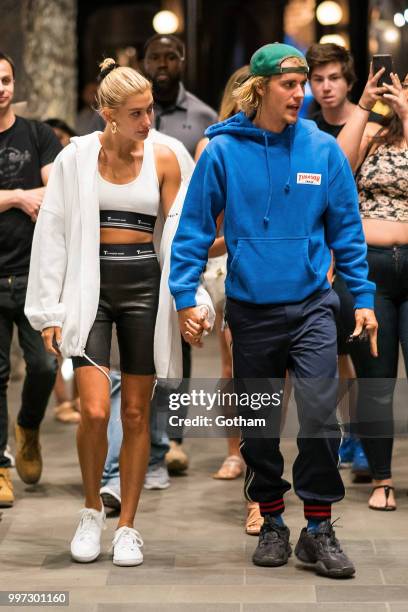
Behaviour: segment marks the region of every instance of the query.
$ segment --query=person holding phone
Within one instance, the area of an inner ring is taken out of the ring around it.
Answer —
[[[384,78],[386,65],[374,73],[372,68],[360,101],[337,139],[356,174],[361,216],[368,249],[369,278],[376,283],[375,310],[379,325],[378,346],[378,358],[373,357],[366,342],[353,343],[354,362],[359,382],[357,413],[359,423],[358,428],[373,476],[374,485],[369,501],[369,507],[374,510],[391,511],[396,509],[391,466],[393,443],[393,397],[397,374],[399,348],[401,342],[406,368],[408,361],[408,118],[408,77],[401,83],[397,74],[390,72],[390,83]],[[367,121],[372,108],[378,100],[386,101],[391,110],[382,125]]]

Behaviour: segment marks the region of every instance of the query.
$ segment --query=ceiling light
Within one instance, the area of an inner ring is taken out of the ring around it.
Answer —
[[[340,46],[346,47],[346,42],[344,38],[344,37],[338,34],[329,34],[321,37],[319,41],[320,44],[324,44],[331,43],[336,44]]]
[[[179,24],[177,16],[172,11],[165,10],[157,12],[153,19],[153,27],[156,32],[160,34],[171,34],[177,31]]]
[[[399,31],[394,28],[390,27],[392,28],[388,28],[384,31],[383,38],[386,42],[391,43],[395,43],[399,40],[400,36],[400,35]]]
[[[404,18],[407,23],[408,21],[408,7],[404,12]]]
[[[341,21],[343,14],[342,8],[337,2],[326,0],[319,5],[316,10],[316,15],[317,19],[321,25],[333,25],[337,24]]]
[[[401,13],[398,13],[394,14],[394,22],[395,26],[399,27],[403,27],[405,24],[405,18],[403,14]]]

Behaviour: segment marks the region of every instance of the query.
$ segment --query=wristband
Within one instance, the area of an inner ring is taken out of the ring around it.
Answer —
[[[358,106],[363,110],[367,112],[371,112],[372,109],[369,109],[365,107],[359,102],[358,101]]]

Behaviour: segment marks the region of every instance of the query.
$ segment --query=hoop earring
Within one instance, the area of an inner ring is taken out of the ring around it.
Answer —
[[[111,126],[111,130],[113,134],[116,134],[117,132],[117,123],[114,121],[112,121]]]

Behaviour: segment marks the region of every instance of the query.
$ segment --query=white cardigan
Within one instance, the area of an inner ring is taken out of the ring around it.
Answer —
[[[41,330],[47,327],[58,326],[62,328],[61,354],[65,357],[83,356],[87,339],[97,313],[100,285],[99,254],[100,237],[99,212],[96,184],[99,151],[101,147],[98,131],[89,135],[73,138],[68,146],[55,159],[34,233],[25,309],[25,313],[34,329]],[[178,318],[168,286],[171,245],[180,216],[189,178],[189,163],[179,142],[153,130],[149,137],[155,142],[166,144],[173,149],[179,160],[183,181],[164,225],[158,221],[154,239],[162,271],[158,311],[155,330],[154,355],[157,378],[182,378],[182,354]],[[200,284],[197,290],[197,304],[209,307],[211,326],[216,316],[209,295]],[[161,232],[160,248],[157,247]]]

